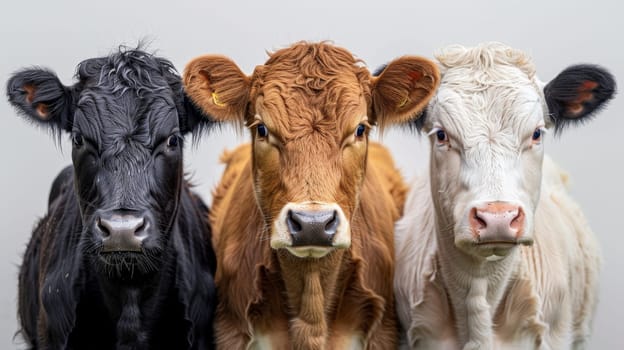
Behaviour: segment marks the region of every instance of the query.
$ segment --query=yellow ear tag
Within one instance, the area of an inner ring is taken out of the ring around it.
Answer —
[[[226,106],[225,104],[220,101],[216,92],[213,92],[212,95],[213,100],[214,104],[220,107],[222,107]]]
[[[398,108],[401,108],[405,106],[409,100],[409,97],[407,96],[398,104]]]

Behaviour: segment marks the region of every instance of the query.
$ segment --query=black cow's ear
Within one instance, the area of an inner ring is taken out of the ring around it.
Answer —
[[[201,135],[203,131],[206,131],[216,124],[212,117],[205,114],[201,109],[196,106],[186,93],[183,93],[183,105],[184,109],[183,112],[179,113],[181,118],[180,123],[182,134],[191,133],[194,135]]]
[[[568,125],[589,120],[597,112],[614,96],[616,89],[616,84],[612,75],[604,68],[593,65],[575,65],[567,68],[543,88],[550,115],[555,126],[555,131],[559,132]]]
[[[50,71],[42,69],[28,69],[16,73],[12,75],[7,84],[7,96],[10,103],[22,114],[26,116],[31,120],[44,125],[51,127],[56,130],[62,130],[71,131],[72,124],[71,107],[71,90],[62,84],[56,75]]]
[[[181,77],[178,74],[171,62],[163,58],[157,58],[161,67],[161,69],[166,80],[173,92],[175,97],[176,108],[178,113],[179,119],[180,130],[182,134],[192,133],[194,135],[201,135],[202,131],[206,130],[214,124],[212,118],[208,118],[195,105],[186,94],[182,85]]]

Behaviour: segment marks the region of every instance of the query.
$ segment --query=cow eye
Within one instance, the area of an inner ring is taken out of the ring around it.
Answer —
[[[537,143],[538,142],[541,140],[543,132],[542,131],[540,128],[536,128],[532,136],[532,138],[533,142]]]
[[[168,137],[167,142],[167,147],[172,148],[174,148],[178,146],[179,144],[179,137],[176,135],[172,135]]]
[[[72,138],[72,142],[74,146],[74,147],[78,148],[82,147],[84,143],[84,139],[82,135],[79,133],[77,132],[73,134]]]
[[[356,127],[355,136],[358,138],[362,137],[364,134],[366,130],[366,126],[363,124],[359,124],[357,128]]]
[[[265,124],[264,124],[260,123],[262,124],[257,125],[256,129],[257,131],[258,137],[262,138],[266,138],[268,135],[269,134],[268,129]]]
[[[441,130],[437,130],[436,135],[437,140],[440,142],[444,142],[448,141],[448,136],[445,131],[440,129]]]

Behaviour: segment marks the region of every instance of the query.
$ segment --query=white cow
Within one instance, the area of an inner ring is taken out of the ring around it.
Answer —
[[[536,78],[533,63],[525,54],[499,43],[487,43],[474,48],[448,47],[437,56],[443,75],[439,90],[418,123],[431,138],[430,175],[417,178],[408,197],[403,218],[396,225],[396,266],[395,285],[397,308],[409,347],[420,349],[559,349],[584,348],[590,335],[598,291],[598,277],[601,259],[597,242],[582,213],[567,193],[567,176],[544,153],[544,136],[562,131],[567,125],[586,120],[614,95],[615,81],[608,72],[598,66],[582,65],[569,67],[544,87]]]

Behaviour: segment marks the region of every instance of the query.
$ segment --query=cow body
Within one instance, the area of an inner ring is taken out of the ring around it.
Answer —
[[[226,167],[221,183],[217,186],[211,211],[211,224],[214,228],[214,246],[222,257],[222,269],[218,278],[225,290],[221,290],[228,305],[222,305],[221,314],[217,328],[229,347],[247,347],[262,349],[289,349],[295,347],[294,340],[289,340],[289,323],[294,322],[307,322],[327,325],[321,334],[308,334],[309,339],[327,337],[326,349],[362,348],[369,341],[369,333],[375,329],[373,342],[385,348],[394,343],[395,316],[393,310],[386,307],[392,301],[392,290],[387,277],[393,273],[393,222],[399,218],[406,189],[387,152],[379,145],[371,144],[369,165],[361,194],[362,203],[356,211],[352,222],[359,223],[352,228],[352,248],[342,254],[333,253],[322,260],[291,257],[288,253],[272,250],[267,244],[266,233],[262,232],[263,219],[257,208],[252,185],[251,166],[251,150],[249,145],[241,146],[223,157]],[[347,347],[350,343],[358,346]]]
[[[417,178],[408,197],[405,214],[396,227],[397,265],[395,280],[398,313],[409,347],[420,349],[549,349],[584,348],[591,331],[591,325],[596,304],[600,258],[597,243],[580,210],[567,193],[567,177],[543,152],[544,130],[560,131],[567,125],[587,117],[610,99],[614,91],[614,80],[605,70],[594,66],[575,66],[567,69],[545,87],[535,78],[532,63],[524,54],[500,44],[485,44],[475,48],[451,47],[438,57],[443,68],[443,82],[419,126],[430,134],[432,147],[429,175]]]
[[[57,132],[71,132],[73,165],[62,171],[54,181],[50,192],[48,212],[37,225],[29,242],[19,274],[19,316],[25,341],[34,349],[198,349],[213,348],[212,321],[216,293],[214,283],[215,257],[210,244],[211,234],[207,218],[209,209],[191,190],[183,175],[182,150],[183,135],[207,125],[210,121],[199,114],[185,101],[180,79],[170,62],[141,51],[123,49],[109,56],[87,60],[78,65],[78,84],[66,88],[49,70],[33,69],[16,73],[8,82],[8,99],[28,118]]]
[[[218,348],[322,349],[353,348],[391,349],[396,346],[396,319],[391,281],[394,270],[393,255],[393,223],[401,213],[405,191],[404,185],[387,152],[381,146],[368,143],[368,132],[373,125],[405,122],[414,118],[429,98],[437,85],[438,73],[430,61],[416,57],[402,57],[392,62],[380,77],[374,77],[347,51],[326,43],[302,43],[276,52],[250,76],[245,76],[232,61],[221,56],[199,57],[187,65],[184,77],[185,89],[196,105],[218,120],[245,124],[251,131],[252,143],[224,156],[227,168],[215,192],[211,217],[218,263],[215,279],[219,292],[215,329]]]

